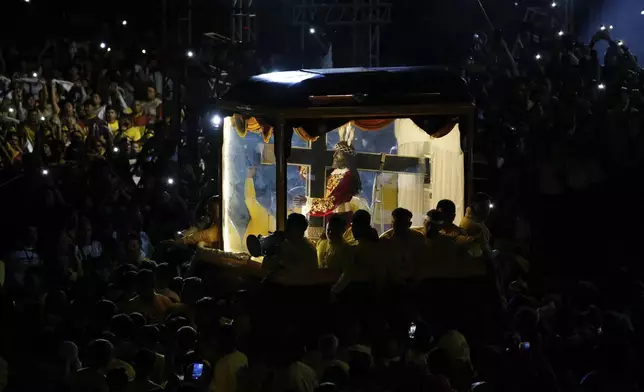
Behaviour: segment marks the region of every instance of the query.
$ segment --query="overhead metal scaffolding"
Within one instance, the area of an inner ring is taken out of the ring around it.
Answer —
[[[256,15],[253,11],[253,0],[232,0],[231,31],[231,37],[234,43],[254,43],[256,40]]]
[[[299,26],[301,30],[301,48],[305,50],[306,37],[315,26],[348,26],[352,28],[353,53],[352,62],[354,66],[363,66],[376,67],[380,66],[380,29],[382,25],[391,23],[391,14],[392,4],[381,0],[300,0],[300,4],[294,5],[292,22],[295,26]],[[368,52],[363,49],[367,48]]]

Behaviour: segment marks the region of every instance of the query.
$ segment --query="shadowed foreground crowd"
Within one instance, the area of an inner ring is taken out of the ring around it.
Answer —
[[[160,242],[193,220],[176,192],[167,190],[161,177],[133,190],[123,187],[102,160],[79,172],[65,173],[65,178],[32,173],[24,184],[41,187],[29,207],[4,258],[6,270],[2,291],[1,386],[5,391],[189,391],[553,391],[638,391],[641,371],[639,330],[644,308],[642,283],[626,270],[607,271],[603,279],[592,282],[564,282],[538,294],[528,286],[525,268],[507,280],[491,279],[489,273],[472,278],[387,280],[384,285],[353,281],[334,296],[329,286],[294,287],[245,279],[213,265],[186,264],[189,258],[182,249],[167,250]],[[352,234],[375,247],[388,237],[379,238]],[[442,213],[431,211],[429,222],[446,224]],[[326,242],[344,238],[334,233],[331,218]],[[437,233],[430,223],[425,230],[428,239],[436,239]]]

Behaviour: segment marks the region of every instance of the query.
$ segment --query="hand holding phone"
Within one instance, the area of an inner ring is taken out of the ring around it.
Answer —
[[[192,379],[195,380],[199,380],[203,373],[203,367],[204,367],[203,363],[194,363],[192,369]]]
[[[410,326],[408,331],[408,335],[410,339],[414,339],[415,337],[416,329],[416,325],[413,321]]]

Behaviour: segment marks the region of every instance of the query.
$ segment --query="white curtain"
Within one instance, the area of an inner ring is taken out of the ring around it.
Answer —
[[[460,144],[460,130],[457,124],[448,135],[438,139],[432,138],[409,119],[398,119],[395,123],[395,133],[398,143],[398,156],[430,157],[431,187],[425,187],[422,176],[405,174],[399,176],[398,206],[409,209],[413,214],[413,225],[418,226],[422,225],[425,213],[429,210],[435,208],[438,201],[445,199],[452,200],[456,206],[456,216],[455,221],[458,225],[465,211],[464,200],[464,156]]]
[[[425,191],[424,176],[416,174],[400,174],[398,177],[398,206],[407,209],[412,212],[413,216],[412,221],[413,226],[421,226],[423,222],[425,214],[427,210],[429,194]],[[416,157],[422,158],[428,157],[430,153],[431,138],[423,130],[418,127],[409,119],[397,119],[395,122],[395,134],[398,145],[397,155],[401,156]],[[420,159],[419,165],[423,163]]]
[[[464,172],[464,155],[461,149],[461,136],[459,127],[457,123],[450,133],[441,138],[435,139],[433,137],[430,150],[431,162],[431,168],[432,188],[430,205],[430,209],[435,208],[437,203],[441,200],[448,199],[454,202],[456,206],[456,214],[455,223],[458,224],[465,213],[464,186],[465,181]]]

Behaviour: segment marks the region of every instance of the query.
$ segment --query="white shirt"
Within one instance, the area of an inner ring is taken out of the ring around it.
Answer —
[[[41,266],[41,261],[37,253],[35,253],[31,248],[26,248],[21,250],[17,250],[10,253],[8,258],[12,269],[14,278],[19,285],[24,285],[24,276],[27,269],[31,267]]]

